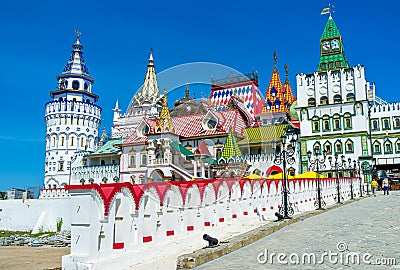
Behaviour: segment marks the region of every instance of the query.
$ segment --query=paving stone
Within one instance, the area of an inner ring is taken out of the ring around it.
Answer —
[[[350,203],[315,216],[301,220],[240,249],[194,268],[199,270],[206,269],[241,269],[245,268],[252,269],[309,269],[400,269],[400,192],[396,191],[387,196],[380,194],[376,197],[370,197]],[[302,264],[298,265],[288,264],[280,264],[275,260],[273,264],[269,262],[262,264],[258,262],[257,257],[264,249],[276,253],[280,252],[288,255],[292,253],[300,256],[305,253],[313,253],[320,256],[324,252],[333,252],[344,258],[352,252],[362,255],[367,253],[371,254],[371,260],[386,258],[394,258],[398,261],[396,266],[370,265],[363,263],[357,264],[331,263],[327,257],[322,264]],[[348,247],[345,251],[339,252],[337,244],[342,243]]]

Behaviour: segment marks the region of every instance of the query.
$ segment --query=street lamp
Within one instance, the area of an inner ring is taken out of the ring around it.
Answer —
[[[339,169],[343,170],[344,169],[345,169],[346,162],[345,157],[344,155],[341,155],[341,161],[338,161],[338,155],[336,152],[334,156],[335,158],[334,162],[332,162],[333,160],[332,156],[329,156],[328,158],[331,168],[335,167],[336,179],[337,198],[337,203],[341,203],[340,185],[339,176]]]
[[[367,182],[367,193],[368,197],[370,195],[369,193],[369,189],[368,184],[369,186],[369,182],[367,178],[368,177],[370,176],[368,175],[373,175],[373,170],[372,166],[370,166],[367,162],[363,162],[361,165],[361,168],[364,175],[364,182]],[[365,181],[366,180],[368,181]]]
[[[321,192],[321,181],[319,175],[319,170],[321,169],[325,169],[326,167],[325,163],[327,151],[323,149],[322,155],[319,147],[315,147],[314,150],[314,155],[315,157],[313,161],[311,158],[312,154],[311,151],[307,151],[307,155],[309,162],[309,166],[311,170],[315,170],[317,174],[317,200],[315,203],[315,207],[319,210],[323,210],[326,205],[325,201],[322,199]]]
[[[352,173],[350,173],[350,189],[351,195],[350,199],[352,200],[354,199],[353,186],[353,177],[356,176],[356,169],[357,161],[355,160],[353,160],[353,168],[351,165],[352,161],[351,163],[351,158],[348,158],[348,166],[350,170],[352,169],[355,171]]]
[[[360,197],[363,197],[362,188],[362,180],[360,172],[361,173],[360,169],[361,171],[360,165],[360,161],[357,161],[357,169],[356,171],[358,179],[359,177],[360,193]]]
[[[277,142],[273,141],[273,149],[275,150],[275,154],[274,163],[278,165],[282,164],[283,168],[283,195],[282,204],[283,206],[279,210],[281,217],[280,219],[289,219],[294,215],[294,211],[290,204],[289,205],[288,196],[289,192],[288,188],[288,184],[286,168],[287,164],[292,165],[295,161],[294,155],[296,147],[297,139],[297,134],[293,132],[289,129],[286,134],[282,135],[280,139],[282,144],[280,149],[276,149],[276,143]],[[288,145],[288,149],[286,149],[286,145]],[[287,140],[291,137],[290,141]]]

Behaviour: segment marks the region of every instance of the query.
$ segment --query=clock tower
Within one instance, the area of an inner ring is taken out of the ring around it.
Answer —
[[[348,68],[349,65],[345,58],[343,47],[342,39],[338,29],[331,15],[327,22],[320,41],[320,60],[318,68],[318,71],[338,70],[342,68]]]

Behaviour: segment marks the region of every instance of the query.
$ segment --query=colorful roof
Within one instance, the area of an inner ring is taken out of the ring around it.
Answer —
[[[286,110],[285,102],[284,97],[284,88],[282,87],[282,83],[276,66],[277,60],[277,56],[275,51],[274,54],[274,68],[271,77],[269,85],[266,91],[266,96],[264,104],[262,111],[262,113],[271,112],[285,112]]]
[[[267,126],[256,127],[246,128],[244,132],[244,134],[245,138],[237,143],[240,145],[246,145],[257,144],[265,142],[272,142],[273,140],[278,141],[282,135],[286,133],[286,130],[288,126],[286,123],[285,125]]]
[[[171,117],[171,121],[174,128],[175,134],[183,138],[194,138],[211,136],[224,135],[228,133],[230,127],[232,128],[232,132],[241,136],[245,129],[246,125],[238,110],[226,110],[218,112],[213,111],[213,115],[218,116],[218,125],[213,129],[205,129],[203,123],[207,113],[203,114],[196,114],[183,116]],[[139,136],[136,129],[124,142],[124,144],[141,144],[147,142],[147,136]],[[153,120],[145,118],[143,120],[149,128],[149,134],[154,134],[155,132],[154,128],[157,122]]]
[[[241,152],[234,136],[232,132],[231,131],[229,132],[222,150],[221,157],[228,159],[232,157],[235,157],[242,156]]]
[[[93,157],[103,155],[115,155],[120,153],[121,149],[119,146],[115,146],[121,144],[123,141],[123,139],[113,139],[108,141],[94,152],[84,156],[89,157]]]
[[[163,103],[162,109],[158,118],[155,126],[154,127],[155,133],[174,132],[174,128],[172,123],[168,106],[168,103],[166,95],[166,90],[164,90]]]
[[[187,149],[181,144],[177,142],[174,141],[170,143],[171,148],[172,147],[184,155],[188,157],[193,157],[193,153]]]
[[[293,94],[293,92],[291,86],[289,82],[288,76],[289,72],[288,64],[285,64],[285,68],[286,76],[285,82],[283,88],[284,86],[284,96],[285,104],[287,108],[290,108],[293,103],[296,99]]]
[[[318,71],[324,71],[338,69],[343,68],[347,68],[349,67],[348,63],[345,58],[343,48],[342,39],[338,29],[331,15],[329,17],[320,40],[320,58]]]
[[[232,127],[232,131],[238,134],[242,135],[246,126],[245,123],[238,110],[225,110],[218,112],[213,112],[213,114],[217,114],[220,120],[222,121],[218,121],[218,125],[213,129],[205,129],[203,123],[206,114],[192,115],[172,117],[172,122],[175,129],[175,134],[185,138],[223,135],[228,133],[230,127]]]
[[[246,109],[253,117],[261,112],[262,108],[262,104],[263,100],[259,89],[258,88],[257,75],[253,73],[247,76],[243,75],[233,74],[222,80],[212,80],[212,86],[211,93],[209,98],[212,105],[219,111],[226,109],[228,103],[232,96],[234,96],[241,101]]]

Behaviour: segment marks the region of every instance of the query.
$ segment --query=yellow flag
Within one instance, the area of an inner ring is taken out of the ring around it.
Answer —
[[[330,13],[330,8],[328,7],[329,8],[324,8],[321,13],[321,15],[328,14]]]

